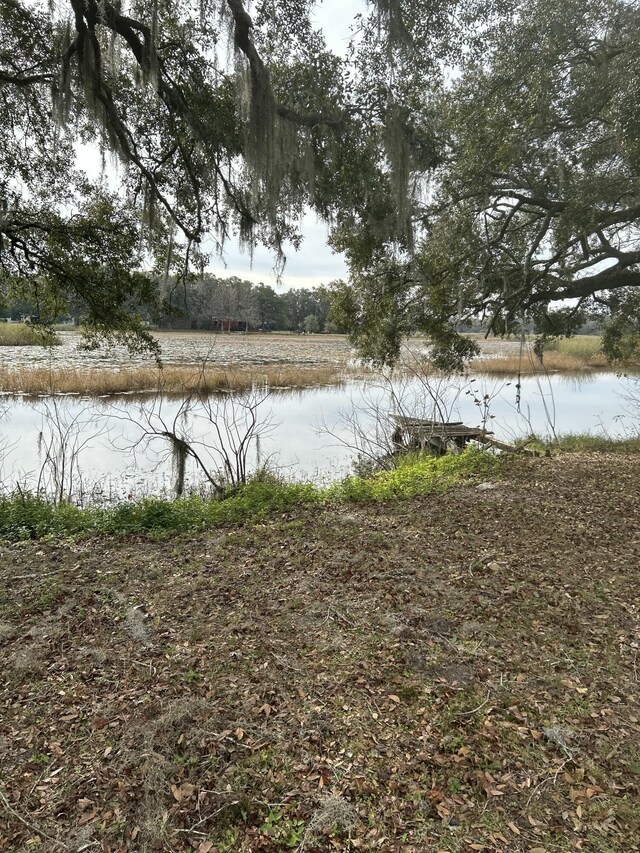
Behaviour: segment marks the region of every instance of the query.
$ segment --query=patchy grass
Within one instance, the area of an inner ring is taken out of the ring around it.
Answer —
[[[640,437],[613,438],[585,433],[580,434],[565,434],[560,436],[555,440],[549,440],[541,444],[544,449],[555,450],[567,452],[618,453],[625,454],[633,454],[640,453]]]
[[[159,535],[251,522],[307,504],[322,506],[336,503],[402,499],[451,487],[466,478],[486,474],[497,469],[499,462],[495,457],[485,452],[470,449],[461,455],[439,457],[409,457],[394,471],[377,473],[370,478],[351,477],[323,490],[310,484],[290,483],[268,478],[259,478],[221,500],[194,495],[172,501],[149,497],[136,502],[123,502],[112,507],[89,507],[81,509],[67,503],[55,505],[43,498],[28,494],[21,494],[0,498],[0,540],[17,541],[29,539],[83,537],[103,534],[120,535],[147,533]]]
[[[47,327],[29,324],[19,323],[5,323],[0,323],[0,346],[48,346],[57,345],[61,343],[60,339]]]
[[[532,435],[516,442],[516,446],[522,449],[528,449],[543,455],[548,455],[560,453],[569,453],[614,454],[631,455],[640,453],[640,436],[618,437],[611,437],[589,433],[566,433],[553,438],[542,438]]]
[[[471,363],[474,369],[490,374],[514,376],[518,374],[527,375],[548,372],[572,373],[592,369],[612,369],[601,350],[601,337],[587,335],[568,338],[560,338],[552,339],[546,344],[542,364],[535,354],[532,341],[528,340],[524,344],[522,355],[511,346],[510,350],[505,347],[505,354],[495,354],[479,357]]]
[[[449,488],[458,483],[467,475],[486,475],[497,470],[500,464],[499,460],[494,455],[469,447],[463,454],[457,455],[450,454],[440,457],[428,455],[408,455],[400,460],[400,464],[394,470],[377,472],[368,477],[350,477],[331,487],[324,494],[330,500],[361,502],[380,500],[406,499],[438,490]]]
[[[307,505],[255,522],[150,541],[134,537],[65,544],[26,543],[0,547],[0,703],[0,837],[2,849],[145,851],[358,851],[588,851],[595,853],[640,850],[640,710],[638,696],[637,536],[640,508],[640,456],[563,453],[553,458],[512,460],[491,489],[479,490],[471,483],[403,501]]]
[[[28,539],[83,537],[103,534],[120,535],[147,533],[167,535],[186,530],[195,530],[256,520],[270,513],[287,511],[300,504],[319,501],[319,494],[312,485],[256,483],[249,484],[224,500],[203,498],[195,495],[172,501],[151,497],[134,502],[123,502],[111,507],[87,507],[82,509],[67,503],[54,504],[43,498],[27,494],[0,499],[0,540],[17,541]]]

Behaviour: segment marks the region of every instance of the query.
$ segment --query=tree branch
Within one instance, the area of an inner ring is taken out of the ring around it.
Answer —
[[[548,288],[533,294],[524,301],[525,308],[530,308],[537,303],[589,297],[602,290],[613,290],[625,287],[640,287],[640,270],[633,270],[616,266],[602,271],[594,275],[580,279],[567,286],[557,289]],[[640,263],[640,252],[635,263]]]

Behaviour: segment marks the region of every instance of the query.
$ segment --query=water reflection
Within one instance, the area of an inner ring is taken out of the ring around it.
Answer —
[[[274,390],[260,407],[259,418],[271,421],[272,429],[251,445],[246,462],[252,469],[268,459],[290,477],[325,481],[340,478],[350,471],[357,436],[374,434],[379,418],[391,411],[403,411],[414,416],[463,421],[469,426],[487,426],[499,439],[510,440],[532,433],[543,436],[585,431],[618,436],[635,425],[626,398],[638,382],[608,373],[575,376],[523,377],[519,389],[515,381],[483,376],[426,386],[417,380],[352,382],[343,386],[291,391]],[[55,466],[66,465],[65,472],[86,495],[96,483],[102,483],[109,496],[170,493],[174,478],[171,441],[163,434],[171,431],[188,436],[213,468],[219,458],[220,435],[211,417],[211,403],[194,401],[187,407],[183,399],[91,399],[72,397],[4,400],[0,407],[0,477],[4,491],[14,489],[17,483],[26,488],[60,486],[60,471],[54,477]],[[188,459],[185,472],[186,488],[200,487],[206,479],[193,459]]]

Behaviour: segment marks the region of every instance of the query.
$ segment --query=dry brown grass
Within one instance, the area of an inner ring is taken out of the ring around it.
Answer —
[[[101,396],[161,391],[166,394],[181,394],[197,392],[205,394],[220,391],[243,390],[262,383],[271,387],[300,388],[314,386],[339,384],[344,379],[344,368],[336,365],[301,366],[271,365],[232,367],[200,367],[193,365],[167,366],[163,368],[145,367],[120,370],[47,368],[43,367],[26,369],[0,368],[0,392],[32,395],[61,394],[76,394],[90,396]]]
[[[588,358],[584,358],[574,355],[552,351],[545,352],[542,365],[531,350],[527,348],[521,359],[518,354],[502,356],[488,357],[475,359],[471,365],[473,369],[479,372],[490,374],[514,376],[519,374],[528,375],[550,372],[564,372],[568,373],[582,371],[590,369],[603,369],[608,366],[604,355],[599,354]]]

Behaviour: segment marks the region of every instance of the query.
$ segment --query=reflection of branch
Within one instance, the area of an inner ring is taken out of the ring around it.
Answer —
[[[17,440],[10,444],[8,440],[3,437],[0,441],[0,491],[4,491],[4,464],[10,450],[14,449],[18,442]],[[9,406],[5,404],[6,405],[0,405],[0,421],[7,416],[9,410]]]
[[[412,359],[406,359],[401,366],[405,375],[384,377],[381,382],[368,383],[361,392],[359,401],[351,400],[351,410],[341,412],[338,424],[331,426],[322,421],[317,430],[335,439],[337,444],[354,452],[359,460],[375,470],[388,470],[397,466],[400,457],[398,451],[405,448],[395,432],[396,418],[436,420],[442,422],[449,421],[458,400],[470,383],[456,385],[450,376],[431,373],[428,366],[417,353]]]

